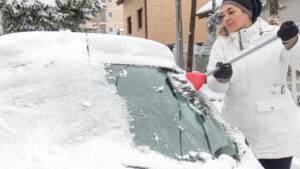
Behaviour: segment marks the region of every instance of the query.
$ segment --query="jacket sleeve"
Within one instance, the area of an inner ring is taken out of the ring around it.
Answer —
[[[216,65],[217,62],[221,62],[225,63],[226,62],[222,45],[222,39],[220,39],[224,37],[218,37],[213,46],[212,49],[209,59],[209,60],[207,68],[207,72],[213,71],[215,69]],[[212,91],[217,92],[225,92],[229,86],[229,82],[227,83],[222,83],[218,81],[212,76],[211,76],[207,78],[207,82],[208,86]]]
[[[299,70],[300,70],[300,37],[298,34],[298,39],[296,43],[288,52],[290,56],[290,62],[289,64],[293,67]]]

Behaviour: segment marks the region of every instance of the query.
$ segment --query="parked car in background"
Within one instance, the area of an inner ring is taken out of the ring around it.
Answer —
[[[157,42],[133,37],[65,32],[29,32],[10,34],[0,37],[0,167],[7,169],[47,169],[95,169],[104,168],[115,169],[124,168],[147,169],[155,168],[172,169],[180,168],[223,169],[238,168],[259,169],[261,166],[245,143],[245,139],[239,131],[233,127],[229,126],[223,121],[218,112],[203,93],[196,92],[185,76],[185,72],[176,66],[172,54],[167,47]]]

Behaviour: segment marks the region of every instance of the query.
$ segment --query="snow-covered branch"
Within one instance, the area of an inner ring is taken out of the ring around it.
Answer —
[[[105,4],[104,4],[99,0],[33,0],[3,0],[0,4],[0,8],[3,12],[3,24],[4,32],[7,33],[25,31],[47,31],[64,29],[68,29],[72,31],[82,31],[80,25],[94,18],[98,13],[100,11],[105,8]]]

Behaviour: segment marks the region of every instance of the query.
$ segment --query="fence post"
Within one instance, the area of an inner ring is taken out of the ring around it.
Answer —
[[[295,103],[296,105],[297,103],[297,92],[298,94],[297,87],[297,83],[296,70],[292,65],[291,67],[291,75],[292,89],[292,93],[293,99]]]
[[[183,46],[182,23],[182,13],[181,4],[181,0],[175,0],[176,10],[176,42],[177,58],[177,65],[182,68],[183,68]]]

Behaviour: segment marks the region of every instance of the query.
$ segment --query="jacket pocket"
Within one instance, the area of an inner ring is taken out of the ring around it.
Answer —
[[[262,112],[269,112],[276,111],[280,110],[283,107],[281,103],[282,102],[272,101],[273,100],[269,101],[260,102],[256,104],[257,108],[257,111]]]
[[[288,137],[289,133],[289,126],[288,128],[289,122],[288,117],[286,113],[284,113],[284,106],[280,101],[276,100],[268,100],[266,101],[260,102],[256,104],[257,112],[256,122],[257,124],[256,129],[257,135],[261,140],[262,142],[266,144],[270,144],[274,146],[284,142]],[[270,143],[275,143],[273,144]]]

